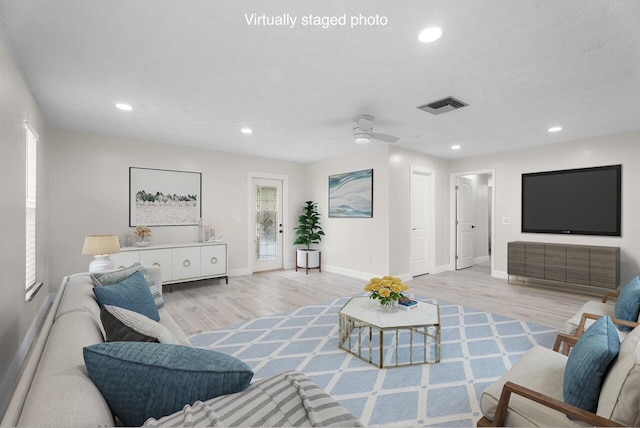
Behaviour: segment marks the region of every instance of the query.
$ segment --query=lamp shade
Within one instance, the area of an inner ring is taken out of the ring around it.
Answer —
[[[118,237],[115,235],[87,235],[85,239],[82,251],[82,255],[106,255],[120,252],[120,247]]]

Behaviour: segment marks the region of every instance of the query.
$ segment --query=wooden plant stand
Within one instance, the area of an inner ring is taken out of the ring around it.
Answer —
[[[317,267],[309,267],[309,253],[307,252],[305,256],[306,258],[306,268],[302,266],[298,266],[297,257],[296,258],[296,273],[298,270],[298,268],[304,268],[306,269],[306,273],[308,276],[310,268],[311,269],[318,269],[320,273],[322,272],[321,268],[322,260],[322,255],[320,250],[318,250],[319,254],[319,263]]]

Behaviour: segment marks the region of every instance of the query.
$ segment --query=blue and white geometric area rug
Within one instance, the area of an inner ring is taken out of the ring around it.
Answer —
[[[192,336],[190,340],[194,346],[208,348],[235,356],[250,365],[255,372],[254,381],[294,368],[306,374],[366,425],[425,426],[473,426],[481,416],[479,402],[482,391],[506,372],[528,349],[537,344],[551,348],[557,333],[556,329],[485,312],[442,301],[418,298],[430,302],[439,304],[441,313],[441,363],[380,369],[338,348],[338,310],[350,299],[346,297],[322,304],[305,307],[286,313],[261,318],[245,323]]]

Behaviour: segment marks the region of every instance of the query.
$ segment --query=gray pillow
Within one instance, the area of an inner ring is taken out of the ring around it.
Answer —
[[[137,262],[130,266],[116,271],[101,273],[95,273],[91,275],[92,282],[96,286],[103,286],[115,284],[120,282],[134,273],[138,271],[142,272],[147,282],[157,308],[159,309],[165,306],[164,301],[160,292],[159,287],[151,278],[147,271],[140,263]]]
[[[106,333],[106,342],[119,341],[155,342],[171,344],[179,344],[174,335],[165,327],[161,324],[145,316],[133,311],[115,306],[109,305],[104,305],[101,309],[100,317]]]
[[[244,390],[249,384],[253,375],[251,368],[245,363],[231,356],[210,350],[177,345],[137,342],[110,342],[92,345],[83,348],[84,361],[90,378],[100,391],[113,412],[125,426],[140,426],[149,418],[157,419],[183,409],[185,405]]]

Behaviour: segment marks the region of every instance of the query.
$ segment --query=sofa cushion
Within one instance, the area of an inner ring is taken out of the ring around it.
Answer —
[[[616,301],[615,308],[615,314],[616,318],[631,321],[637,321],[640,313],[640,277],[636,276],[624,287]],[[628,331],[632,328],[625,326],[619,326],[620,331]]]
[[[127,426],[140,426],[149,418],[160,418],[182,409],[185,405],[244,390],[248,386],[253,374],[250,367],[242,361],[228,355],[205,349],[155,343],[131,342],[112,342],[88,346],[83,349],[84,357],[89,376],[101,392],[116,416]]]
[[[111,305],[120,307],[140,313],[155,321],[159,321],[160,319],[156,305],[142,273],[138,271],[116,284],[98,287],[94,287],[93,291],[98,301],[102,305]]]
[[[613,420],[625,426],[637,426],[640,420],[640,326],[632,330],[621,344],[618,357],[611,367],[602,387],[597,413],[602,416]]]
[[[145,268],[141,264],[136,262],[129,267],[110,272],[100,273],[95,273],[90,276],[95,286],[103,286],[115,284],[130,276],[134,273],[140,271],[144,276],[155,302],[157,309],[164,307],[164,301],[160,290],[161,284],[156,284]]]
[[[192,405],[187,405],[181,411],[159,419],[148,419],[143,426],[183,426],[198,427],[221,426],[341,426],[346,427],[363,426],[356,418],[302,373],[295,371],[289,371],[253,383],[244,391],[211,399],[205,402],[198,401]]]
[[[498,380],[485,389],[481,397],[481,406],[482,414],[493,421],[504,384],[508,381],[518,384],[556,399],[562,401],[564,372],[567,360],[566,356],[541,346],[535,346],[524,354],[512,368]],[[545,427],[566,425],[570,422],[563,413],[553,411],[541,404],[512,393],[509,403],[509,409],[505,421],[505,426],[536,426]]]
[[[617,356],[620,349],[620,343],[616,328],[609,316],[605,315],[600,318],[582,335],[569,355],[564,375],[563,392],[564,402],[591,412],[596,412],[601,388],[610,365]]]
[[[174,335],[165,327],[161,324],[139,313],[115,306],[109,305],[104,305],[101,310],[100,316],[105,332],[107,342],[118,341],[127,341],[150,342],[173,344],[179,344]]]

